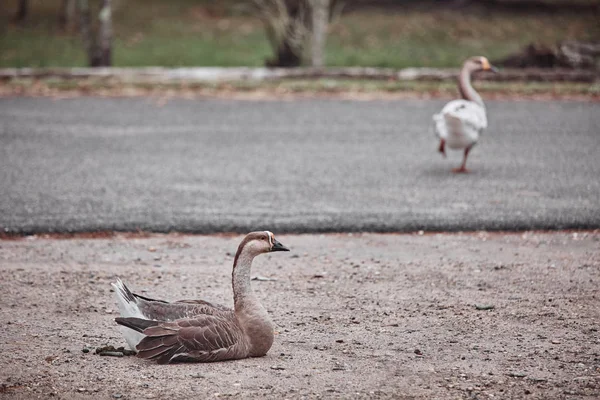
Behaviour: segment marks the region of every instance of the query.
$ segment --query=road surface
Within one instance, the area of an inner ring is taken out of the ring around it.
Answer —
[[[357,101],[322,99],[282,101],[243,101],[208,99],[106,98],[87,97],[64,99],[14,97],[0,99],[0,227],[7,232],[25,233],[118,230],[178,231],[203,233],[268,229],[278,232],[397,231],[600,228],[600,104],[583,102],[487,101],[490,127],[468,160],[471,174],[455,175],[449,171],[460,164],[461,154],[455,151],[445,160],[436,151],[437,143],[430,129],[431,117],[445,102],[436,100]]]

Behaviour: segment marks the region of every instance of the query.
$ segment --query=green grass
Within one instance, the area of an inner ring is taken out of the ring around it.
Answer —
[[[511,53],[532,42],[551,45],[564,39],[599,40],[600,26],[597,15],[551,14],[534,15],[472,12],[441,10],[426,12],[420,10],[387,12],[371,10],[345,14],[331,26],[327,49],[327,64],[334,66],[367,66],[400,68],[411,66],[444,67],[457,66],[468,56],[478,54],[487,56],[493,60]],[[271,50],[260,22],[232,0],[218,2],[205,0],[114,0],[114,66],[262,66],[271,55]],[[87,62],[78,33],[58,33],[56,21],[59,0],[31,0],[30,17],[21,28],[8,23],[16,8],[16,0],[4,0],[0,13],[0,67],[36,67],[85,66]]]
[[[379,13],[349,15],[333,27],[329,43],[328,61],[330,65],[363,65],[383,67],[404,67],[415,66],[442,67],[457,66],[466,58],[473,55],[484,55],[493,60],[501,58],[518,50],[530,43],[553,45],[562,40],[569,39],[587,40],[600,38],[600,26],[596,16],[552,15],[510,15],[499,13],[486,16],[475,14],[461,14],[455,11],[444,10],[431,13],[416,11],[405,14],[392,15]]]

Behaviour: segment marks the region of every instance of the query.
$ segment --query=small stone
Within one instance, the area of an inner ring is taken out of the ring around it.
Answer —
[[[90,350],[87,348],[83,348],[82,351],[84,353],[89,353]]]
[[[272,278],[260,276],[255,276],[250,279],[253,281],[277,281],[277,279],[276,278]]]
[[[148,250],[150,252],[156,252],[157,249],[154,247],[149,247]]]
[[[508,376],[513,377],[522,378],[527,376],[528,375],[522,372],[512,372],[507,374]]]
[[[77,391],[80,392],[84,392],[87,390],[84,388],[78,388]]]
[[[123,395],[119,393],[115,393],[111,396],[114,398],[122,398],[123,396]]]
[[[419,349],[415,349],[414,352],[416,355],[422,355],[422,351]]]
[[[530,377],[529,379],[528,377],[529,380],[537,383],[546,382],[547,382],[547,379],[543,378]]]
[[[475,307],[478,310],[492,310],[496,307],[494,305],[488,304],[476,304]]]
[[[336,343],[344,343],[344,340],[342,339],[338,339],[337,338]]]
[[[552,342],[550,343],[555,344],[561,344],[561,341],[556,339],[554,339],[550,341]]]
[[[270,368],[273,370],[285,370],[285,368],[281,366],[271,366]]]

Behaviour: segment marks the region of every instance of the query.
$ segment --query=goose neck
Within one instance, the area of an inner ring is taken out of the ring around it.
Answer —
[[[459,77],[459,90],[463,99],[475,102],[481,106],[484,107],[483,101],[481,97],[478,93],[473,87],[471,81],[472,71],[467,64],[461,70]]]
[[[241,307],[249,300],[255,298],[251,286],[251,268],[254,255],[242,250],[238,257],[236,259],[234,263],[232,275],[232,282],[234,298],[234,304],[236,309]]]

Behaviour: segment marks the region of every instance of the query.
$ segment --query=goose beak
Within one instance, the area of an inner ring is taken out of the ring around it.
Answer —
[[[275,239],[273,237],[273,244],[271,248],[272,253],[273,252],[278,251],[290,251],[290,249],[285,246]]]
[[[490,63],[487,58],[483,57],[481,57],[481,68],[484,70],[488,70],[496,73],[500,71]]]

